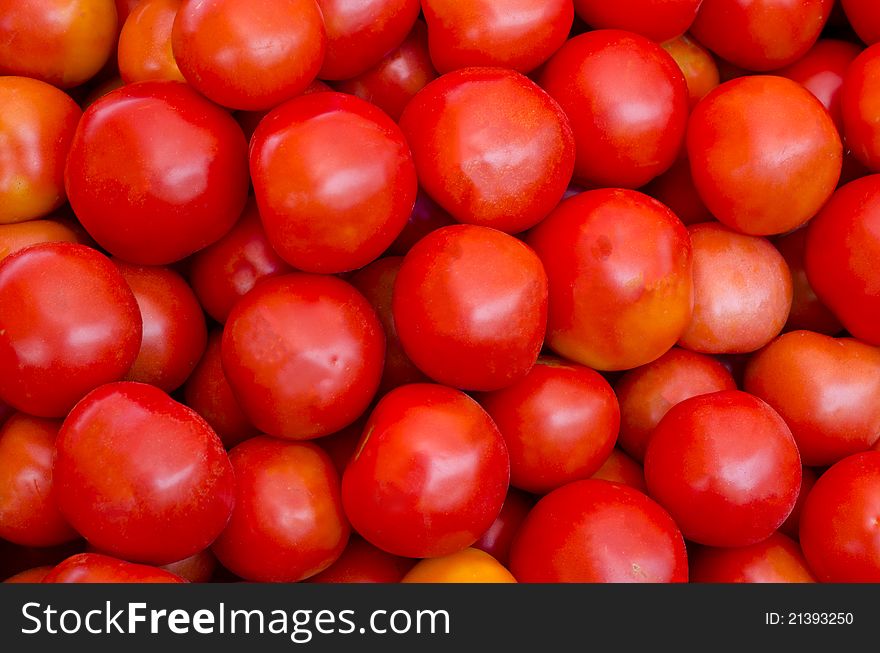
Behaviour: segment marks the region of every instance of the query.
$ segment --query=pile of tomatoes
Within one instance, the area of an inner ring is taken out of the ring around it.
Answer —
[[[0,577],[20,582],[195,582],[240,580],[263,582],[880,582],[880,173],[880,2],[861,0],[0,0]]]

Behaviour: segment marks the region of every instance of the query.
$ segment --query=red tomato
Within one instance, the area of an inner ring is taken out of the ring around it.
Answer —
[[[703,0],[690,32],[703,44],[722,58],[740,67],[755,71],[766,71],[787,65],[801,58],[816,41],[830,15],[835,0]],[[777,109],[776,114],[782,117],[785,113]],[[752,106],[748,113],[755,112],[757,108]]]
[[[681,35],[674,39],[663,42],[662,47],[672,56],[684,75],[688,87],[689,105],[691,109],[709,92],[720,84],[718,67],[712,55],[698,43],[686,35]]]
[[[211,580],[217,566],[217,561],[210,549],[206,549],[182,560],[162,566],[161,568],[186,580],[193,583],[205,583]]]
[[[641,186],[670,167],[678,154],[684,135],[688,112],[688,90],[684,75],[670,55],[658,45],[639,35],[618,30],[597,30],[569,39],[548,62],[540,74],[539,83],[561,106],[571,122],[576,146],[575,177],[580,182],[599,186],[635,188]]]
[[[257,286],[236,304],[225,326],[222,345],[223,370],[244,412],[257,428],[271,435],[293,439],[309,439],[332,433],[351,423],[365,410],[375,394],[382,372],[385,344],[381,325],[368,301],[349,284],[335,277],[294,273],[266,280]]]
[[[801,514],[800,529],[800,543],[807,561],[818,579],[823,582],[880,582],[880,538],[877,527],[880,516],[880,452],[872,451],[853,455],[837,463],[821,475],[807,497]]]
[[[618,402],[610,385],[600,374],[586,367],[558,359],[545,358],[539,360],[527,375],[508,387],[480,396],[479,401],[495,422],[504,437],[510,457],[511,485],[536,494],[544,494],[570,482],[591,477],[608,458],[617,438],[620,421]]]
[[[64,220],[51,219],[31,220],[25,222],[0,225],[0,261],[12,254],[34,244],[60,242],[76,243],[84,240],[83,235],[76,229],[74,225]]]
[[[412,99],[401,116],[400,125],[412,149],[421,187],[458,221],[490,227],[511,233],[520,232],[540,222],[560,200],[569,183],[574,165],[574,142],[569,122],[557,103],[528,78],[514,71],[497,68],[469,68],[447,74],[429,84]]]
[[[128,562],[97,553],[83,553],[72,556],[56,566],[44,576],[42,583],[184,583],[184,579],[168,571],[156,567]]]
[[[398,583],[414,564],[415,560],[392,555],[374,546],[357,535],[351,537],[346,548],[338,559],[325,570],[307,580],[312,583]]]
[[[880,108],[880,44],[875,44],[862,52],[847,68],[840,99],[844,131],[847,145],[858,160],[873,172],[880,172],[880,125],[877,120],[878,108]]]
[[[327,568],[341,556],[349,537],[350,527],[344,516],[340,497],[339,478],[328,456],[314,444],[286,442],[266,437],[255,437],[235,447],[229,454],[236,476],[236,505],[228,525],[212,547],[222,565],[240,577],[257,582],[295,582],[316,574]]]
[[[642,493],[626,486],[599,480],[582,480],[565,485],[542,498],[528,515],[512,545],[510,569],[519,582],[604,582],[623,583],[646,582],[687,582],[687,557],[683,538],[671,517],[656,503]]]
[[[691,582],[702,583],[812,583],[816,582],[797,543],[779,533],[774,533],[768,538],[758,543],[742,547],[726,548],[698,547],[689,557]]]
[[[509,462],[503,438],[487,413],[467,395],[448,387],[429,384],[411,384],[391,391],[381,399],[369,418],[358,451],[346,469],[342,481],[342,494],[345,511],[355,530],[371,543],[392,554],[410,557],[433,557],[446,555],[470,546],[490,527],[500,512],[508,488]]]
[[[62,88],[74,87],[86,81],[99,72],[112,53],[117,38],[117,14],[114,0],[0,0],[0,71],[0,75],[21,75],[41,80]]]
[[[683,333],[691,318],[693,295],[690,240],[683,225],[665,206],[638,192],[618,189],[604,189],[581,193],[561,203],[550,216],[531,232],[527,241],[535,250],[543,263],[549,279],[549,312],[546,345],[564,357],[599,370],[629,369],[653,361],[667,351]]]
[[[626,373],[615,383],[615,389],[620,405],[621,418],[618,444],[635,459],[642,461],[653,431],[663,416],[675,405],[694,396],[725,390],[736,390],[736,384],[732,376],[721,363],[710,357],[678,348],[673,348],[656,360]]]
[[[143,0],[134,7],[122,26],[117,52],[120,76],[126,83],[153,80],[185,81],[173,55],[171,42],[174,20],[183,0]]]
[[[118,17],[118,26],[120,31],[128,17],[132,12],[136,5],[140,3],[140,0],[115,0]]]
[[[858,179],[843,186],[835,193],[816,218],[812,220],[808,229],[804,262],[808,279],[820,300],[830,309],[852,335],[871,344],[880,345],[880,271],[876,263],[880,258],[880,175],[872,175]]]
[[[431,57],[438,71],[445,73],[458,69],[476,66],[502,67],[525,73],[532,71],[548,59],[566,40],[572,25],[574,14],[571,0],[473,0],[467,3],[456,0],[423,0],[422,5],[427,24]]]
[[[12,584],[29,583],[41,583],[47,574],[52,570],[53,566],[39,566],[24,571],[9,577],[2,582],[5,583]]]
[[[226,525],[234,503],[234,481],[232,468],[219,438],[199,415],[154,387],[145,384],[127,382],[104,385],[86,396],[68,415],[57,438],[54,477],[58,507],[72,526],[99,550],[134,561],[162,564],[178,561],[205,549]]]
[[[833,121],[817,98],[801,85],[784,78],[772,76],[749,76],[726,82],[707,95],[695,108],[689,122],[686,145],[694,183],[706,206],[719,221],[741,232],[756,235],[767,235],[787,232],[800,226],[816,214],[836,187],[842,167],[842,145]]]
[[[326,36],[320,9],[314,0],[274,0],[270,2],[253,2],[249,0],[183,0],[174,20],[171,39],[173,55],[182,74],[193,87],[212,101],[231,108],[253,110],[269,109],[303,92],[317,74],[325,54]]]
[[[11,542],[28,546],[50,546],[76,539],[78,535],[63,518],[57,507],[52,476],[52,462],[55,440],[61,422],[27,416],[21,412],[11,416],[0,429],[0,536]]]
[[[516,580],[509,571],[494,558],[484,551],[472,548],[468,548],[445,556],[426,559],[419,562],[402,578],[401,583],[516,583]]]
[[[853,29],[862,40],[869,45],[880,41],[880,13],[874,0],[841,0],[841,5],[849,22]]]
[[[419,190],[414,206],[407,223],[397,238],[387,251],[389,255],[403,256],[420,240],[429,233],[443,227],[457,224],[446,211],[440,207],[426,194]]]
[[[247,194],[246,142],[237,124],[226,112],[206,100],[180,82],[140,82],[111,92],[88,107],[77,129],[66,167],[66,190],[75,213],[91,236],[104,248],[124,260],[137,264],[156,265],[174,262],[219,239],[235,222],[244,206]]]
[[[0,104],[3,108],[0,118],[0,225],[19,222],[44,216],[61,205],[65,201],[64,179],[64,166],[81,112],[75,102],[63,92],[43,82],[33,79],[12,76],[0,78]]]
[[[643,469],[641,465],[621,450],[615,447],[602,466],[591,478],[595,480],[604,480],[628,486],[632,488],[647,494],[647,487],[645,482]]]
[[[417,189],[415,169],[409,149],[401,131],[391,119],[374,105],[346,93],[312,93],[295,99],[270,112],[259,125],[251,141],[250,163],[257,203],[270,243],[287,262],[302,271],[332,273],[359,268],[377,258],[400,233],[413,207]]]
[[[748,353],[757,350],[778,335],[786,322],[792,301],[792,276],[781,254],[764,238],[740,234],[718,223],[702,223],[689,227],[693,251],[694,304],[692,321],[682,335],[678,344],[694,351],[715,354]]]
[[[547,309],[547,278],[540,260],[526,244],[500,231],[474,225],[455,225],[434,231],[415,245],[405,257],[394,285],[392,304],[394,322],[404,351],[419,369],[437,382],[466,389],[487,391],[502,388],[525,376],[538,358],[545,332]]]
[[[695,19],[701,0],[619,0],[612,2],[605,0],[574,0],[575,11],[587,24],[596,29],[613,28],[635,32],[655,41],[660,42],[674,38],[684,33]]]
[[[722,391],[690,398],[671,408],[655,428],[645,455],[645,477],[650,494],[667,509],[688,539],[705,545],[733,547],[753,544],[769,537],[786,519],[794,507],[801,482],[801,465],[796,444],[783,419],[768,405],[759,399],[741,391]]]
[[[46,243],[32,246],[4,259],[0,267],[0,341],[0,397],[11,406],[30,414],[45,417],[63,417],[86,393],[102,384],[122,379],[131,367],[140,347],[142,324],[137,302],[128,285],[111,261],[97,251],[83,245],[66,243]]]
[[[270,113],[271,109],[267,110],[249,111],[238,111],[234,112],[234,116],[242,129],[249,143],[254,132],[261,121]],[[329,85],[315,78],[300,95],[305,95],[313,93],[330,91],[334,90]]]
[[[642,191],[667,206],[680,219],[683,224],[688,225],[715,220],[695,188],[690,169],[690,164],[685,156],[680,156],[670,168],[643,187]]]
[[[792,511],[787,519],[779,528],[779,532],[796,540],[799,539],[799,531],[800,517],[804,504],[818,477],[817,473],[812,468],[806,467],[802,467],[802,479],[797,501]]]
[[[489,554],[503,565],[508,567],[510,548],[513,540],[526,517],[534,505],[535,501],[533,497],[515,488],[510,488],[498,516],[488,529],[472,546]]]
[[[364,428],[367,415],[363,415],[352,424],[333,434],[319,438],[314,443],[321,447],[329,456],[341,478],[345,469],[357,450]]]

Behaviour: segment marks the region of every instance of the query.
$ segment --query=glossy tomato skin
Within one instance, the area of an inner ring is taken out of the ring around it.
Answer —
[[[349,538],[350,528],[345,518],[340,499],[339,478],[328,456],[315,445],[308,443],[293,443],[262,436],[253,438],[235,447],[229,454],[236,474],[236,505],[228,526],[213,545],[213,551],[224,566],[240,577],[257,582],[296,582],[324,570],[340,557]]]
[[[50,218],[45,219],[31,220],[24,222],[0,225],[0,262],[8,256],[29,246],[42,243],[58,242],[81,243],[85,239],[80,228],[79,232],[71,223],[64,220]]]
[[[620,370],[633,368],[656,359],[668,350],[682,334],[691,319],[693,296],[691,244],[686,229],[669,209],[647,196],[634,191],[615,188],[583,192],[562,202],[547,219],[530,232],[527,240],[543,262],[549,281],[549,309],[546,345],[565,358],[599,370]]]
[[[168,571],[153,566],[128,562],[113,557],[95,553],[82,553],[67,558],[49,571],[43,578],[42,583],[185,583],[184,579]]]
[[[244,0],[183,0],[174,20],[171,38],[173,54],[181,73],[196,90],[218,104],[235,109],[258,110],[269,109],[301,93],[317,75],[326,50],[326,35],[320,9],[314,0],[278,0],[255,3]]]
[[[811,466],[828,466],[851,454],[869,450],[880,436],[880,409],[874,399],[880,392],[880,349],[850,338],[837,339],[807,331],[796,331],[782,335],[752,357],[746,369],[744,389],[767,402],[785,419],[797,443],[804,464]],[[798,388],[797,392],[790,391],[793,385]]]
[[[136,358],[140,344],[142,324],[139,310],[131,290],[112,262],[99,252],[84,245],[67,243],[45,243],[32,246],[4,259],[0,268],[0,337],[0,397],[15,408],[36,416],[63,417],[86,393],[102,384],[122,379]]]
[[[686,147],[695,186],[710,212],[721,222],[741,232],[753,235],[767,235],[787,232],[803,224],[816,214],[834,190],[840,176],[843,152],[840,137],[829,114],[813,94],[798,83],[778,76],[759,75],[738,78],[722,84],[703,98],[693,111],[688,126]]]
[[[559,359],[543,358],[522,379],[503,389],[481,395],[478,400],[495,422],[504,437],[511,463],[511,486],[542,495],[572,481],[588,478],[598,470],[610,454],[616,440],[620,422],[620,412],[616,396],[607,381],[592,369]]]
[[[591,478],[595,480],[604,480],[628,486],[646,494],[647,490],[642,466],[621,449],[615,447],[602,466]]]
[[[837,463],[821,475],[805,501],[800,522],[800,543],[810,567],[821,582],[880,582],[880,539],[877,535],[876,525],[880,511],[880,452],[872,451],[850,456]]]
[[[227,523],[234,503],[234,481],[232,468],[219,438],[199,415],[151,385],[124,382],[108,384],[90,393],[67,415],[57,439],[53,473],[59,509],[72,526],[99,550],[133,561],[161,564],[175,562],[205,549],[217,536]]]
[[[19,222],[45,216],[64,202],[64,166],[81,112],[75,102],[63,92],[41,81],[24,77],[0,77],[0,104],[4,108],[0,120],[0,225]]]
[[[99,72],[112,53],[117,35],[117,14],[114,0],[1,0],[0,5],[0,65],[0,75],[20,75],[41,80],[61,88],[70,88],[85,82]]]
[[[545,217],[561,199],[570,180],[574,164],[575,144],[569,121],[557,103],[531,80],[515,71],[483,67],[458,70],[443,76],[423,88],[409,103],[401,116],[400,125],[412,149],[421,187],[459,222],[491,227],[510,233],[517,233],[535,225]]]
[[[402,578],[401,583],[516,583],[516,579],[505,567],[489,554],[481,550],[473,548],[468,548],[445,556],[426,559],[419,562]]]
[[[778,335],[786,322],[792,301],[792,276],[781,254],[764,238],[740,234],[718,223],[700,223],[689,227],[693,251],[694,302],[693,317],[678,343],[683,347],[700,353],[719,354],[736,354],[754,352]]]
[[[545,332],[547,309],[547,278],[540,260],[528,246],[513,237],[490,228],[471,225],[455,225],[434,231],[415,245],[405,257],[394,284],[392,303],[393,318],[404,351],[420,370],[439,383],[470,390],[490,391],[504,387],[525,376],[538,358]]]
[[[380,400],[368,419],[358,451],[345,470],[342,481],[342,495],[346,513],[355,530],[371,543],[392,554],[410,557],[435,557],[453,553],[471,545],[489,528],[500,512],[508,488],[509,462],[503,438],[491,419],[473,399],[452,388],[430,384],[412,384],[392,390]]]
[[[672,519],[659,505],[644,494],[627,486],[600,480],[581,480],[561,487],[542,498],[530,512],[514,541],[511,550],[510,569],[519,582],[613,582],[617,583],[654,582],[686,582],[688,578],[687,556],[682,536]]]
[[[870,0],[841,0],[841,5],[850,24],[862,40],[866,43],[870,45],[880,40],[880,12],[878,12],[876,4]]]
[[[871,344],[880,345],[880,293],[875,289],[880,279],[876,262],[880,252],[880,238],[877,234],[880,227],[880,175],[869,175],[846,184],[837,191],[808,227],[807,240],[804,262],[808,279],[820,300],[830,309],[852,335]]]
[[[795,505],[801,481],[801,465],[797,447],[789,429],[781,417],[766,403],[746,393],[734,390],[691,397],[675,406],[660,420],[651,437],[645,457],[645,475],[650,494],[667,509],[688,539],[708,546],[745,546],[766,539],[783,523]]]
[[[225,325],[221,350],[223,370],[244,413],[255,426],[267,434],[290,439],[309,439],[332,433],[351,423],[364,411],[376,392],[381,376],[385,351],[385,343],[381,325],[369,302],[349,284],[335,277],[295,273],[264,280],[237,303]]]
[[[570,38],[551,58],[539,75],[539,83],[559,104],[570,120],[576,144],[575,179],[582,183],[608,187],[637,188],[669,168],[675,159],[684,136],[688,112],[688,91],[684,76],[672,57],[657,44],[639,35],[619,30],[597,30]],[[639,106],[639,112],[633,112],[632,106]]]
[[[91,236],[104,248],[127,262],[149,265],[172,263],[219,239],[234,224],[244,206],[247,193],[246,142],[237,124],[229,115],[181,82],[140,82],[110,92],[88,108],[79,124],[67,162],[65,182],[68,196],[75,213]]]
[[[720,80],[718,66],[710,53],[693,39],[684,34],[670,40],[664,41],[661,45],[673,58],[683,73],[688,87],[689,105],[691,109],[709,92],[720,84]]]
[[[489,528],[472,546],[489,554],[503,565],[508,567],[510,550],[513,540],[526,517],[536,502],[532,496],[515,488],[510,488],[498,516]]]
[[[492,0],[480,0],[464,3],[453,0],[424,0],[422,4],[428,30],[431,57],[438,71],[445,73],[462,68],[476,66],[503,67],[527,73],[541,65],[565,42],[572,26],[574,14],[571,0],[506,0],[500,3]]]
[[[880,82],[880,45],[875,44],[866,49],[854,60],[846,71],[840,99],[844,131],[847,145],[858,160],[873,172],[880,172],[880,128],[876,122],[877,108],[880,104],[880,92],[877,87]]]
[[[29,546],[50,546],[77,539],[77,534],[63,518],[57,507],[52,474],[52,463],[55,439],[61,422],[15,413],[0,429],[0,537],[17,544]]]
[[[701,0],[667,0],[660,2],[649,0],[624,0],[616,2],[609,2],[605,0],[575,0],[574,7],[578,15],[590,26],[596,29],[612,28],[634,32],[658,42],[667,41],[684,33],[695,19]]]
[[[307,580],[312,583],[398,583],[415,564],[415,560],[390,554],[374,546],[359,536],[353,535],[341,556],[325,570]]]
[[[250,166],[258,207],[270,242],[278,253],[295,268],[309,272],[335,273],[359,268],[377,258],[400,233],[413,207],[417,190],[416,172],[408,145],[397,125],[377,107],[356,97],[345,94],[323,92],[296,98],[275,109],[260,123],[251,141]]]
[[[816,582],[797,543],[780,533],[775,533],[763,541],[748,546],[728,548],[698,547],[689,559],[691,582],[702,583],[812,583]]]
[[[121,28],[117,53],[120,76],[125,83],[154,80],[186,81],[178,67],[172,51],[171,38],[174,21],[183,0],[145,0],[134,7],[131,13]]]

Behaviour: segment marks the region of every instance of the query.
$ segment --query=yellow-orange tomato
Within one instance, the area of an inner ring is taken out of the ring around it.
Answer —
[[[461,551],[438,558],[425,559],[415,565],[402,579],[401,583],[516,583],[516,580],[510,572],[488,553],[474,548],[468,548]]]
[[[120,35],[118,50],[118,60],[120,75],[126,83],[150,80],[167,80],[186,81],[178,68],[172,49],[171,38],[173,24],[182,0],[142,0],[133,10],[123,26]]]
[[[698,43],[686,35],[681,36],[662,43],[662,47],[669,53],[678,65],[684,75],[687,84],[690,108],[693,108],[698,101],[720,83],[718,66],[710,53]]]
[[[82,242],[82,236],[71,226],[63,221],[51,219],[35,220],[20,223],[0,225],[0,262],[6,257],[28,246],[40,243],[51,242]]]

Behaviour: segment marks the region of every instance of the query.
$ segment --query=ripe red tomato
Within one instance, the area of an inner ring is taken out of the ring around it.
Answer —
[[[210,549],[206,549],[182,560],[164,565],[161,568],[192,583],[203,583],[210,582],[217,567],[217,561]]]
[[[177,64],[172,51],[172,29],[175,18],[183,0],[143,0],[134,7],[129,16],[121,26],[117,54],[120,77],[127,83],[154,80],[186,81]]]
[[[405,257],[394,285],[392,307],[394,322],[404,351],[420,370],[439,383],[467,389],[487,391],[502,388],[525,376],[538,358],[545,332],[547,309],[547,278],[540,260],[528,246],[513,237],[490,228],[471,225],[455,225],[434,231],[416,244]]]
[[[416,174],[409,148],[399,127],[376,106],[348,94],[323,92],[306,95],[288,102],[269,113],[258,126],[251,141],[250,165],[258,207],[270,242],[278,253],[290,264],[302,271],[332,273],[359,268],[377,258],[400,233],[413,207],[417,190]]]
[[[223,566],[244,579],[260,582],[295,582],[321,572],[341,556],[349,537],[350,528],[343,513],[340,497],[339,478],[327,454],[311,443],[292,443],[266,437],[255,437],[235,447],[229,454],[236,477],[236,502],[229,524],[214,544],[213,551]]]
[[[807,497],[801,514],[800,529],[800,543],[810,567],[821,582],[880,582],[880,538],[876,529],[880,512],[880,452],[872,451],[850,456],[837,463],[821,475]]]
[[[162,564],[178,561],[205,549],[226,525],[234,503],[234,475],[221,441],[202,418],[155,387],[138,383],[125,382],[104,385],[83,398],[65,419],[57,439],[53,474],[58,508],[71,525],[97,549],[133,561]]]
[[[607,582],[622,583],[645,582],[686,582],[688,577],[687,558],[683,537],[672,519],[659,505],[642,493],[626,486],[599,480],[584,480],[571,483],[555,490],[541,499],[528,515],[513,543],[510,556],[510,569],[519,582]]]
[[[526,517],[536,502],[532,496],[514,488],[510,488],[498,516],[487,530],[472,546],[489,554],[503,565],[508,567],[510,548],[513,540]]]
[[[152,566],[128,562],[97,553],[84,553],[71,556],[53,568],[43,578],[42,583],[184,583],[184,579],[168,571]]]
[[[620,412],[617,399],[610,385],[600,374],[586,367],[555,358],[545,358],[539,360],[526,376],[506,388],[481,395],[479,401],[495,422],[504,437],[510,458],[512,486],[537,494],[544,494],[570,482],[591,477],[608,458],[617,438],[620,421]]]
[[[242,298],[233,309],[225,326],[222,345],[223,370],[244,412],[255,426],[268,435],[293,439],[309,439],[332,433],[351,423],[364,412],[376,392],[381,377],[386,342],[380,322],[368,301],[348,283],[330,276],[294,273],[265,280]]]
[[[618,189],[604,189],[581,193],[562,202],[547,219],[531,231],[527,241],[535,250],[543,263],[549,279],[549,309],[546,345],[564,357],[599,370],[622,370],[648,363],[665,353],[680,337],[690,321],[693,302],[691,242],[683,225],[665,206],[641,193]]]
[[[433,384],[412,384],[392,390],[380,400],[368,419],[358,451],[345,470],[342,481],[342,494],[345,511],[354,529],[375,546],[393,554],[409,557],[435,557],[453,553],[471,545],[491,526],[501,510],[509,483],[509,463],[504,440],[490,417],[473,399],[455,389]]]
[[[684,75],[688,87],[689,105],[691,109],[709,92],[720,84],[720,80],[718,66],[710,53],[693,39],[684,34],[673,39],[663,42],[662,47],[672,56]]]
[[[614,448],[602,466],[591,478],[595,480],[604,480],[628,486],[647,494],[647,489],[642,466],[620,449]]]
[[[0,262],[8,256],[29,246],[42,243],[62,242],[81,243],[86,239],[79,226],[62,219],[49,218],[10,224],[0,224]]]
[[[680,156],[667,171],[659,175],[640,190],[667,206],[680,219],[683,224],[688,225],[715,220],[697,191],[693,181],[689,163],[686,156]]]
[[[840,100],[844,131],[847,145],[858,160],[873,172],[880,172],[880,127],[877,120],[877,111],[880,106],[880,52],[880,45],[874,44],[859,54],[846,70]]]
[[[517,72],[498,68],[468,68],[445,75],[429,84],[412,99],[401,116],[400,125],[412,149],[421,187],[458,221],[490,227],[511,233],[520,232],[540,222],[561,199],[571,178],[575,158],[574,142],[569,122],[559,105],[533,82]]]
[[[307,580],[312,583],[398,583],[413,566],[416,560],[395,556],[379,549],[357,535],[353,535],[339,558],[325,570]]]
[[[762,541],[748,546],[728,548],[695,547],[689,558],[691,582],[702,583],[812,583],[816,582],[797,543],[780,533],[773,533],[770,537]]]
[[[873,0],[841,0],[840,4],[844,11],[849,23],[860,38],[869,45],[880,41],[880,13],[876,4]]]
[[[67,243],[45,243],[32,246],[4,259],[0,267],[0,344],[0,398],[19,410],[41,417],[62,417],[87,393],[102,384],[123,379],[136,357],[140,346],[142,325],[139,309],[131,290],[113,263],[99,252],[83,245]]]
[[[655,0],[620,0],[613,2],[606,0],[574,0],[575,11],[588,25],[596,29],[613,28],[634,32],[658,42],[667,41],[684,33],[695,19],[701,0],[663,0],[659,2]]]
[[[766,403],[744,392],[729,390],[693,397],[676,405],[660,420],[651,437],[645,457],[645,477],[650,494],[668,510],[686,538],[702,545],[731,547],[754,544],[770,536],[788,517],[796,502],[801,480],[801,465],[797,447],[789,429],[781,417]]]
[[[152,265],[172,263],[219,239],[236,222],[247,198],[246,143],[238,125],[229,115],[181,82],[143,82],[122,87],[102,97],[86,110],[76,132],[66,167],[66,190],[75,213],[91,236],[103,247],[121,259],[134,263]]]
[[[539,77],[539,83],[560,105],[570,120],[576,145],[575,178],[582,183],[596,186],[635,188],[641,186],[670,167],[678,154],[684,135],[688,112],[688,90],[684,75],[670,55],[657,44],[639,35],[619,30],[596,30],[569,39],[546,64]]]

